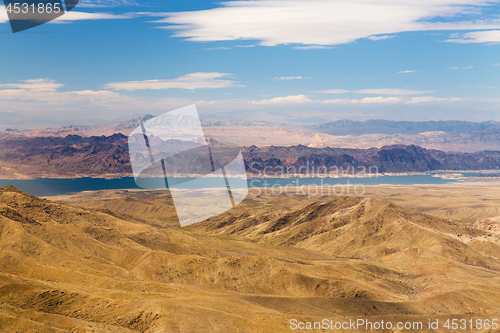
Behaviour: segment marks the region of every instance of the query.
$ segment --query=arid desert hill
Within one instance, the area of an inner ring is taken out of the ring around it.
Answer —
[[[0,332],[287,332],[291,318],[304,321],[355,318],[424,321],[433,318],[490,318],[500,315],[500,253],[496,240],[484,231],[465,227],[382,201],[358,197],[343,197],[299,205],[285,200],[279,205],[268,204],[263,198],[252,196],[235,210],[208,221],[183,229],[177,227],[173,208],[164,191],[135,191],[113,199],[100,201],[116,211],[99,208],[84,208],[37,198],[8,187],[0,190]],[[480,240],[490,246],[476,246]]]

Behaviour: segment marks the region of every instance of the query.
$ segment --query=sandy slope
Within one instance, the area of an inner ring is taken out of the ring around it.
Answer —
[[[167,226],[152,226],[149,221],[107,212],[100,212],[54,203],[27,195],[12,188],[5,188],[0,193],[0,302],[0,332],[202,332],[276,332],[285,329],[291,316],[315,316],[338,317],[342,314],[362,313],[368,315],[401,314],[422,314],[424,309],[404,302],[411,284],[400,270],[381,268],[378,264],[355,260],[346,261],[320,252],[291,247],[281,247],[209,237]],[[376,284],[370,283],[378,272],[384,272]],[[349,299],[356,299],[354,303],[345,303]]]
[[[74,205],[61,204],[35,198],[9,188],[0,192],[1,238],[0,331],[39,332],[114,332],[273,332],[288,331],[290,318],[307,321],[327,319],[366,318],[373,320],[415,320],[494,317],[500,315],[500,251],[497,242],[485,232],[383,201],[357,197],[319,198],[309,201],[299,196],[285,197],[251,196],[236,209],[209,221],[184,229],[178,228],[168,194],[160,191],[107,191],[55,198]]]

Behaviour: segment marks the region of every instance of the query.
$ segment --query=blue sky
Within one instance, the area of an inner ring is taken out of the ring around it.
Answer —
[[[15,34],[11,32],[4,8],[0,8],[0,36],[2,43],[0,74],[0,112],[4,115],[21,115],[34,118],[59,119],[53,125],[128,118],[145,113],[157,114],[195,103],[204,118],[223,120],[260,120],[283,123],[318,123],[340,119],[446,120],[457,119],[476,121],[500,120],[500,1],[460,0],[422,0],[418,1],[374,0],[329,1],[321,0],[267,0],[222,2],[181,0],[169,1],[96,1],[86,0],[57,21]]]

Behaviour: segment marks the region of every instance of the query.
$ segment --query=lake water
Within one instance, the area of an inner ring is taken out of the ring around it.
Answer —
[[[0,187],[13,186],[24,192],[37,196],[51,196],[68,194],[86,191],[130,189],[139,189],[135,183],[134,178],[129,177],[114,179],[92,178],[60,179],[9,180],[0,180]],[[444,179],[430,175],[404,175],[402,176],[388,176],[365,178],[256,178],[248,179],[248,185],[250,188],[288,186],[294,187],[299,186],[308,186],[344,185],[348,184],[377,185],[383,184],[398,185],[441,184],[446,184],[459,182],[464,180],[450,179]],[[178,178],[182,183],[175,187],[186,189],[193,189],[192,184],[189,183],[190,178]],[[212,188],[217,187],[221,180],[213,179],[208,179],[203,186],[207,188]],[[471,176],[478,175],[478,173],[467,173],[466,176]],[[153,179],[151,183],[157,183]]]

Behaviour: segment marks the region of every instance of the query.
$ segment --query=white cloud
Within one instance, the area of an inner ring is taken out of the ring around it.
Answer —
[[[92,90],[70,91],[63,92],[58,90],[63,84],[56,83],[52,80],[48,79],[35,79],[12,84],[4,84],[0,85],[0,111],[9,111],[14,110],[28,112],[41,112],[70,111],[78,114],[98,110],[112,110],[120,113],[126,110],[132,112],[137,112],[137,110],[163,110],[166,108],[176,108],[195,103],[198,101],[191,99],[169,98],[148,98],[124,95],[116,92],[104,90],[96,91]]]
[[[5,7],[0,5],[0,23],[4,23],[8,22],[9,19],[8,18],[7,11],[6,13],[6,9]]]
[[[305,78],[301,76],[290,76],[288,77],[277,77],[273,79],[276,80],[281,80],[279,81],[288,80],[297,80],[304,79],[308,79],[310,78]]]
[[[94,91],[90,90],[62,92],[56,90],[40,88],[30,89],[20,85],[17,87],[8,87],[13,89],[0,89],[0,100],[34,101],[41,102],[46,105],[63,105],[81,102],[85,102],[95,104],[97,104],[101,101],[110,99],[118,100],[123,97],[117,93],[109,91]],[[4,86],[11,86],[9,85],[1,85]]]
[[[298,104],[311,103],[315,101],[313,101],[304,95],[296,95],[294,96],[278,97],[271,99],[267,99],[259,101],[251,101],[248,103],[255,105],[262,105],[283,104]]]
[[[414,73],[418,71],[414,70],[405,70],[404,71],[400,71],[396,72],[399,74]]]
[[[331,89],[329,90],[316,91],[316,93],[331,94],[339,94],[348,93],[365,94],[372,95],[370,94],[379,95],[391,95],[395,96],[414,95],[432,93],[436,91],[423,90],[401,89],[366,89],[356,90],[350,91],[352,90],[336,89]]]
[[[366,97],[362,99],[338,99],[322,101],[323,104],[378,104],[393,104],[400,103],[404,102],[404,99],[395,97],[385,97],[379,96],[377,97]]]
[[[6,84],[0,84],[0,88],[21,89],[23,90],[37,92],[50,92],[55,91],[59,88],[64,86],[64,84],[55,83],[55,81],[50,79],[32,79],[30,80],[19,81],[22,83]]]
[[[356,99],[337,99],[325,100],[313,99],[303,94],[252,101],[240,99],[209,100],[205,101],[193,98],[179,98],[145,97],[105,90],[60,91],[64,84],[58,83],[50,79],[35,79],[12,83],[0,84],[0,111],[41,112],[63,112],[74,117],[85,113],[88,117],[90,113],[97,117],[113,115],[117,116],[142,112],[162,112],[166,109],[174,109],[196,103],[213,112],[233,112],[237,110],[256,110],[267,108],[274,110],[297,108],[305,114],[304,109],[318,108],[329,109],[332,105],[359,106],[363,105],[372,107],[389,105],[412,105],[420,103],[449,103],[460,101],[473,100],[453,97],[447,98],[442,98],[430,96],[415,97],[403,96],[389,96],[363,97]],[[477,97],[473,104],[482,101],[498,105],[498,100],[485,100]],[[259,112],[251,114],[255,116]],[[459,106],[464,103],[458,103]]]
[[[377,0],[339,0],[335,1],[317,0],[254,0],[252,1],[233,1],[223,2],[220,7],[207,10],[168,13],[167,17],[156,22],[169,25],[162,28],[177,30],[174,36],[196,41],[260,40],[262,45],[271,46],[282,44],[297,44],[310,45],[301,48],[349,43],[361,38],[391,35],[402,32],[411,31],[454,30],[471,30],[500,29],[500,19],[469,21],[462,21],[459,14],[472,14],[477,15],[482,7],[497,4],[499,0],[409,0],[405,1]],[[448,22],[430,22],[430,20],[447,17]],[[489,37],[484,40],[490,43],[493,37]],[[453,17],[458,18],[452,22]]]
[[[454,34],[450,35],[450,39],[446,40],[446,42],[451,42],[464,44],[467,43],[488,43],[492,44],[496,43],[500,43],[500,30],[492,30],[488,31],[480,31],[470,32],[466,33],[461,36]]]
[[[456,67],[452,67],[448,69],[452,70],[457,70],[460,68]]]
[[[356,99],[342,99],[320,100],[314,100],[304,95],[291,95],[293,96],[278,97],[274,98],[248,102],[249,104],[256,105],[268,105],[289,104],[287,105],[296,104],[307,104],[328,105],[332,104],[337,105],[359,105],[382,104],[413,104],[434,102],[449,103],[455,102],[464,100],[461,98],[453,97],[445,98],[441,98],[430,96],[407,98],[403,96],[397,97],[392,96],[386,97],[382,96],[372,97],[367,97]]]
[[[368,37],[369,40],[376,41],[390,39],[392,39],[398,36],[394,35],[383,35],[381,36],[372,36]]]
[[[495,67],[500,66],[500,63],[492,65],[492,67]]]
[[[402,98],[392,97],[385,97],[379,96],[377,97],[367,97],[360,100],[361,105],[362,104],[389,104],[400,103],[402,100]]]
[[[219,78],[231,77],[233,74],[212,72],[199,72],[185,75],[178,78],[166,80],[156,80],[134,81],[109,83],[104,86],[105,89],[120,90],[132,91],[137,90],[156,90],[179,89],[185,89],[189,90],[223,88],[236,87],[243,87],[243,85],[238,84],[238,82],[231,80],[222,80]]]
[[[430,102],[445,102],[445,103],[461,101],[464,99],[455,97],[445,98],[439,98],[430,96],[427,96],[423,97],[414,97],[410,100],[405,102],[405,104],[414,104]]]
[[[467,69],[465,70],[470,69],[474,68],[474,66],[469,66],[467,67],[463,67],[463,69]]]
[[[135,16],[132,14],[120,14],[120,15],[104,13],[97,13],[81,12],[73,10],[68,12],[61,16],[50,22],[55,23],[59,23],[72,21],[89,20],[97,20],[118,19],[129,19]]]

